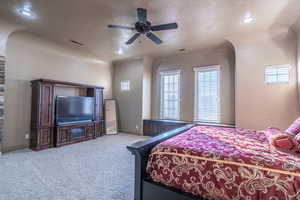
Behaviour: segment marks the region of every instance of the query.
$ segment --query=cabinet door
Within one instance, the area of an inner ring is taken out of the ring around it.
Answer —
[[[53,130],[52,128],[42,128],[38,130],[38,149],[48,148],[48,147],[52,146]]]
[[[56,145],[59,146],[65,144],[67,144],[69,142],[70,132],[70,128],[68,127],[59,127],[57,131],[57,140]]]
[[[95,112],[94,121],[98,121],[103,120],[103,90],[101,89],[95,89]]]
[[[103,124],[103,122],[96,122],[95,125],[95,138],[98,137],[102,136],[103,132],[103,127],[104,129]]]
[[[53,85],[43,84],[41,85],[40,86],[40,104],[39,109],[40,107],[39,117],[40,115],[39,125],[43,127],[52,126],[53,124]]]
[[[93,138],[94,136],[94,126],[92,125],[88,125],[86,128],[86,134],[88,138]]]

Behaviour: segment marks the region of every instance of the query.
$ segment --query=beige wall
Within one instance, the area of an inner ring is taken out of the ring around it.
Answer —
[[[143,76],[143,100],[142,104],[143,104],[142,118],[145,119],[151,119],[151,96],[152,78],[152,71],[153,59],[150,57],[146,56],[144,57]]]
[[[263,129],[269,126],[274,126],[285,130],[289,125],[299,114],[299,100],[297,94],[296,59],[297,45],[296,36],[293,32],[286,29],[278,30],[276,32],[268,33],[263,33],[255,35],[250,35],[239,41],[235,41],[236,53],[236,123],[238,127],[257,129]],[[279,84],[264,84],[264,67],[270,65],[279,65],[281,64],[288,64],[292,65],[291,74],[289,83]]]
[[[109,63],[105,63],[87,56],[79,51],[44,40],[30,34],[19,32],[11,35],[8,40],[6,52],[7,56],[6,74],[5,109],[4,133],[3,140],[3,149],[4,151],[27,146],[29,141],[25,139],[25,135],[30,132],[30,121],[31,93],[30,80],[42,78],[76,82],[104,86],[105,88],[104,96],[108,98],[112,97],[111,82],[111,67]]]
[[[221,123],[231,124],[235,124],[234,97],[234,52],[232,46],[225,44],[220,46],[213,48],[179,54],[167,57],[160,58],[155,60],[153,68],[153,76],[152,99],[152,118],[156,119],[160,118],[160,78],[159,72],[164,70],[175,69],[181,69],[181,120],[188,121],[194,121],[194,99],[195,81],[193,67],[199,66],[220,65],[221,69],[221,86],[220,90],[221,94]]]
[[[297,81],[298,93],[299,105],[300,103],[300,21],[299,19],[298,25],[298,29],[296,29],[297,37]],[[300,104],[299,106],[299,113],[300,111]]]
[[[120,131],[125,132],[137,134],[142,134],[142,126],[143,92],[143,59],[136,59],[134,60],[127,60],[116,62],[114,63],[113,88],[113,93],[114,97],[117,101],[118,112],[119,128]],[[130,80],[130,91],[121,91],[120,84],[122,80]]]
[[[297,33],[297,77],[298,85],[297,83],[298,91],[298,99],[300,104],[300,31],[298,32]],[[299,113],[300,111],[300,105],[299,107]]]
[[[6,52],[6,46],[9,35],[14,31],[19,28],[21,27],[17,27],[17,26],[10,23],[5,22],[7,21],[0,20],[0,56],[5,56]]]

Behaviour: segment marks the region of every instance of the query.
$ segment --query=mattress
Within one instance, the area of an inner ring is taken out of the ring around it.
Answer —
[[[209,126],[196,126],[181,134],[165,141],[157,145],[152,151],[149,158],[147,166],[147,172],[153,181],[159,183],[184,191],[203,198],[221,200],[239,200],[243,199],[252,200],[272,200],[283,199],[300,200],[300,156],[277,152],[271,149],[267,140],[263,132],[245,129],[225,128]]]

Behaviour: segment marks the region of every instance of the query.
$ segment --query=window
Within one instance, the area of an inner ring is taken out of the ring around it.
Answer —
[[[167,72],[161,72],[161,113],[161,118],[164,119],[168,119],[179,120],[180,118],[180,71],[169,71]]]
[[[219,98],[220,70],[220,66],[209,66],[207,67],[200,67],[194,68],[195,74],[195,121],[209,122],[213,122],[217,123],[220,122],[220,107]]]
[[[130,89],[130,81],[128,80],[122,80],[121,83],[121,91],[129,91]]]
[[[289,73],[290,69],[290,65],[280,65],[276,66],[270,66],[265,68],[265,82],[268,83],[285,83],[289,82],[289,77],[290,79]]]

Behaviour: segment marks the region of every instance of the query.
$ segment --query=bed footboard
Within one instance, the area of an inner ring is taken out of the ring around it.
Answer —
[[[194,126],[196,126],[193,124],[189,124],[185,126],[162,134],[152,138],[139,142],[127,146],[127,148],[135,157],[135,175],[134,196],[134,200],[144,200],[143,196],[143,181],[146,180],[146,167],[148,159],[149,156],[153,147],[162,142],[166,140],[182,133],[188,130]]]

